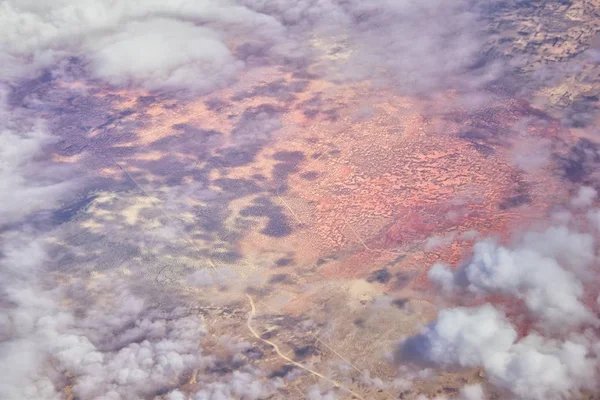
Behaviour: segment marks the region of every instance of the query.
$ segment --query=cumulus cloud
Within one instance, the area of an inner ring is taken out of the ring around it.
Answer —
[[[459,308],[442,310],[434,323],[426,328],[420,335],[410,338],[403,344],[401,357],[411,359],[415,359],[429,363],[436,366],[450,367],[456,365],[463,367],[473,367],[482,365],[483,361],[500,352],[505,353],[510,349],[517,337],[517,333],[500,312],[490,305],[486,305],[476,309]]]
[[[3,283],[0,289],[0,392],[0,398],[13,399],[54,399],[60,397],[55,389],[56,379],[62,378],[50,373],[38,375],[38,366],[45,350],[42,340],[32,339],[31,332],[38,331],[43,335],[52,329],[52,325],[68,319],[68,315],[57,313],[53,296],[56,290],[47,281],[47,276],[40,273],[40,267],[50,260],[45,244],[34,227],[28,224],[28,219],[38,213],[55,208],[63,200],[70,196],[75,187],[72,171],[56,167],[50,160],[49,149],[54,139],[47,131],[44,122],[24,110],[11,108],[7,100],[8,90],[1,86],[0,91],[0,177],[0,226],[4,232],[0,248],[0,279]]]
[[[447,292],[465,290],[478,294],[495,294],[522,299],[532,316],[541,321],[545,329],[566,329],[596,320],[595,316],[586,308],[583,302],[584,288],[576,273],[583,274],[595,257],[593,238],[585,233],[571,232],[564,226],[550,228],[540,233],[531,233],[523,238],[523,243],[513,248],[507,248],[489,240],[475,243],[471,260],[453,272],[446,266],[439,264],[431,268],[429,275],[431,281],[438,284]]]
[[[218,357],[201,346],[206,335],[204,319],[197,311],[178,305],[178,301],[165,299],[160,307],[154,305],[157,294],[152,287],[146,287],[143,295],[133,294],[131,286],[113,272],[89,282],[56,283],[47,270],[52,261],[48,254],[49,242],[43,238],[34,238],[16,234],[2,246],[1,252],[4,256],[0,261],[0,276],[5,284],[0,294],[5,311],[0,320],[0,398],[9,400],[61,399],[63,387],[69,386],[72,394],[81,399],[143,399],[153,397],[159,393],[169,393],[169,399],[257,399],[274,393],[281,384],[281,379],[267,379],[261,372],[246,366],[242,353],[249,345],[224,336]],[[176,390],[196,373],[200,388],[188,395]],[[221,369],[225,364],[231,367],[231,373],[223,373]]]
[[[485,35],[473,1],[460,1],[451,3],[436,1],[385,1],[378,3],[352,2],[350,13],[356,23],[357,28],[351,31],[350,42],[355,44],[356,50],[351,52],[343,72],[351,76],[377,78],[376,74],[384,73],[389,74],[399,83],[399,90],[427,92],[438,88],[453,87],[458,83],[462,89],[474,88],[496,77],[497,69],[492,65],[471,68],[481,61],[480,53]]]
[[[88,296],[85,302],[72,297],[78,307],[88,307],[82,316],[77,316],[72,306],[62,305],[67,298],[66,287],[57,287],[46,271],[50,261],[45,240],[16,234],[2,246],[2,253],[6,255],[0,262],[0,275],[5,285],[1,297],[5,307],[0,332],[0,364],[2,372],[0,379],[0,397],[4,399],[19,399],[62,398],[61,389],[70,383],[74,394],[79,398],[133,399],[142,397],[178,383],[185,373],[211,363],[211,358],[203,355],[200,348],[200,340],[205,334],[202,318],[177,307],[165,313],[145,305],[144,300],[122,292],[114,299],[104,297],[97,303]]]
[[[483,389],[480,384],[475,384],[471,385],[468,385],[462,388],[459,393],[459,400],[485,400],[485,394]]]
[[[505,245],[486,239],[475,244],[471,258],[453,270],[447,265],[438,264],[430,269],[429,279],[443,289],[446,294],[459,295],[467,300],[481,302],[487,298],[504,299],[500,304],[487,303],[479,306],[442,309],[437,318],[419,333],[402,341],[396,354],[398,360],[447,369],[483,367],[488,381],[498,388],[522,399],[554,399],[569,398],[583,391],[597,389],[598,374],[598,337],[595,332],[598,323],[594,304],[589,301],[590,294],[596,299],[597,291],[592,283],[596,273],[597,233],[585,231],[587,224],[579,217],[569,214],[569,218],[553,219],[558,225],[518,235],[512,243]],[[465,388],[461,396],[468,398],[482,398],[481,390]],[[502,304],[516,303],[524,307],[509,307],[505,313]]]
[[[150,90],[167,89],[179,89],[191,86],[202,92],[222,86],[234,77],[237,72],[243,68],[244,64],[241,60],[236,60],[229,49],[214,31],[191,23],[160,18],[132,22],[118,32],[98,38],[86,46],[89,53],[90,69],[93,75],[115,86],[131,86],[144,87]]]
[[[571,199],[570,204],[574,207],[579,208],[588,207],[592,205],[598,194],[596,190],[592,187],[586,186],[581,186],[578,191],[575,197]]]
[[[515,328],[502,312],[488,304],[474,309],[462,308],[443,310],[437,320],[419,334],[406,340],[399,351],[399,358],[445,367],[470,367],[483,366],[490,382],[524,399],[555,399],[567,397],[575,391],[593,388],[596,377],[596,369],[597,361],[580,338],[562,341],[547,339],[536,334],[531,334],[519,340]]]
[[[341,2],[326,0],[316,2],[308,1],[295,2],[291,7],[288,2],[278,0],[264,1],[242,0],[247,7],[271,15],[292,31],[304,30],[313,33],[315,46],[328,54],[321,66],[339,79],[373,79],[392,83],[396,89],[406,93],[424,92],[447,87],[459,87],[463,89],[473,89],[497,77],[499,71],[497,65],[487,64],[481,56],[481,49],[486,36],[481,19],[481,7],[477,2],[468,0],[449,3],[436,0],[420,1],[411,0],[370,2],[354,1]]]
[[[204,388],[194,393],[186,394],[179,390],[174,390],[167,395],[167,400],[214,400],[241,399],[256,400],[270,396],[276,393],[277,389],[283,386],[283,382],[281,378],[265,380],[258,372],[251,370],[246,371],[235,371],[226,379],[219,381],[207,382]]]
[[[398,377],[391,381],[384,381],[378,377],[372,378],[369,370],[364,370],[360,377],[360,381],[367,386],[387,390],[395,390],[406,391],[411,389],[413,381],[426,375],[427,371],[419,371],[422,375],[415,374],[414,371],[401,371],[401,377]]]
[[[69,172],[49,162],[46,151],[55,140],[47,131],[43,121],[35,120],[22,123],[5,110],[6,106],[2,101],[0,105],[3,109],[0,115],[4,120],[0,127],[0,161],[0,201],[2,205],[0,212],[0,225],[16,222],[33,213],[54,208],[64,199],[66,193],[75,188],[75,182],[63,180]]]
[[[204,333],[202,321],[196,316],[182,316],[178,318],[168,316],[164,319],[150,319],[140,321],[153,327],[146,335],[145,340],[130,343],[117,351],[101,351],[84,336],[74,335],[57,335],[55,344],[50,347],[52,353],[63,369],[77,378],[73,390],[80,398],[93,398],[104,395],[120,398],[135,398],[153,394],[180,382],[184,375],[210,361],[202,357],[199,342]]]
[[[261,381],[259,376],[248,372],[235,371],[230,378],[230,379],[224,382],[214,382],[207,384],[205,388],[195,394],[191,399],[194,400],[208,400],[231,399],[237,398],[242,399],[256,400],[272,395],[275,390],[282,385],[282,380],[274,380],[265,382]]]

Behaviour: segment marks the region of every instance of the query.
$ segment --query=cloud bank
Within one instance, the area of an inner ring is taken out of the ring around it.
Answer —
[[[366,3],[361,1],[305,0],[292,3],[280,0],[196,1],[189,0],[132,2],[94,1],[90,0],[28,1],[8,0],[0,8],[0,72],[11,83],[38,76],[43,70],[61,74],[61,65],[77,60],[83,64],[91,79],[119,87],[136,87],[154,91],[204,93],[229,84],[247,69],[267,65],[296,69],[313,68],[315,72],[340,80],[380,79],[404,92],[423,92],[451,87],[471,90],[497,77],[498,71],[495,66],[487,64],[480,53],[486,36],[479,4],[471,0],[462,0],[449,3],[438,0],[417,1],[411,0]]]

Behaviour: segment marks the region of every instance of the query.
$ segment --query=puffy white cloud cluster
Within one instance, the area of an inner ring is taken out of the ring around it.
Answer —
[[[489,382],[521,399],[555,399],[570,398],[582,390],[597,390],[600,342],[596,331],[598,324],[597,305],[588,298],[597,296],[597,236],[582,219],[584,212],[563,218],[555,218],[556,225],[521,235],[510,245],[503,245],[486,239],[475,244],[472,257],[454,270],[444,265],[436,265],[429,272],[429,279],[442,288],[444,293],[479,302],[494,298],[494,303],[486,303],[479,306],[442,309],[436,320],[418,334],[403,341],[397,352],[398,360],[409,360],[429,366],[447,368],[459,367],[464,368],[483,367]],[[571,205],[577,208],[592,204],[586,200],[585,205],[578,201]],[[514,304],[506,312],[501,304]],[[478,396],[474,389],[467,396]]]
[[[596,199],[598,194],[596,190],[592,187],[588,186],[581,186],[578,191],[575,197],[571,199],[571,205],[574,207],[588,207],[592,205],[594,200]]]
[[[473,385],[468,385],[462,388],[459,393],[459,400],[484,400],[486,397],[483,389],[480,384],[471,384]]]
[[[111,84],[118,86],[141,86],[151,90],[162,89],[180,89],[190,86],[199,91],[204,92],[221,85],[233,77],[245,64],[240,60],[236,60],[230,50],[213,30],[187,22],[175,21],[163,18],[144,21],[133,21],[117,32],[100,38],[88,44],[90,67],[95,76]]]
[[[5,255],[0,262],[0,274],[5,285],[2,295],[4,310],[0,327],[0,370],[0,397],[4,399],[43,399],[62,398],[59,391],[71,384],[73,393],[79,398],[133,399],[141,398],[177,384],[194,369],[211,365],[212,359],[201,354],[200,341],[205,333],[202,319],[181,309],[173,309],[163,312],[148,307],[144,300],[125,292],[113,297],[87,298],[85,302],[73,297],[69,300],[86,309],[75,310],[70,306],[62,303],[70,298],[59,288],[51,288],[55,285],[44,270],[49,261],[43,240],[16,234],[1,249]]]
[[[522,299],[532,316],[541,321],[543,327],[555,329],[565,328],[570,329],[581,324],[595,322],[596,318],[586,307],[583,302],[584,289],[580,278],[587,276],[588,269],[595,260],[595,244],[592,234],[572,231],[566,226],[549,227],[544,232],[532,232],[525,235],[520,243],[511,249],[488,240],[475,243],[471,260],[454,272],[446,266],[437,264],[429,272],[429,279],[448,292],[464,290],[483,295],[496,294]]]
[[[400,356],[433,365],[444,367],[483,367],[490,382],[501,388],[509,390],[519,398],[530,399],[556,399],[568,397],[575,391],[594,388],[597,372],[597,355],[589,348],[590,344],[584,336],[575,335],[565,340],[548,339],[534,332],[520,339],[515,328],[505,315],[490,304],[475,308],[458,308],[442,310],[437,320],[418,335],[410,338],[403,343]]]
[[[146,299],[132,293],[126,282],[113,274],[85,284],[85,288],[76,283],[57,285],[44,268],[51,263],[44,240],[16,234],[0,249],[5,256],[0,260],[0,276],[5,284],[0,294],[4,311],[0,319],[0,398],[10,400],[62,399],[66,386],[77,399],[153,399],[158,393],[170,393],[168,398],[201,399],[258,399],[275,392],[282,384],[281,378],[269,379],[247,365],[241,354],[249,345],[225,337],[218,357],[211,354],[201,345],[206,333],[203,317],[196,311],[168,305],[159,308],[151,304],[154,295]],[[188,396],[177,390],[195,374],[197,383],[196,391]],[[232,372],[222,372],[223,365],[231,366]]]
[[[272,395],[277,388],[282,386],[282,379],[266,380],[262,379],[259,375],[253,372],[235,371],[226,380],[207,383],[204,388],[197,392],[190,395],[185,395],[182,391],[176,390],[168,394],[167,400],[215,400],[240,399],[257,400]]]
[[[374,2],[325,0],[289,2],[278,0],[189,0],[129,2],[117,2],[109,0],[39,0],[35,1],[7,0],[0,7],[0,73],[11,82],[34,76],[44,69],[54,70],[65,60],[78,59],[92,77],[113,85],[142,87],[150,90],[204,92],[228,84],[245,68],[266,63],[305,66],[318,61],[322,72],[330,71],[339,79],[369,78],[384,79],[388,82],[401,78],[400,90],[420,91],[460,84],[463,88],[476,86],[496,76],[494,68],[470,68],[478,62],[484,35],[475,0],[462,0],[448,3],[437,0],[418,1],[412,0]],[[313,58],[317,54],[333,52],[344,52],[345,57]]]

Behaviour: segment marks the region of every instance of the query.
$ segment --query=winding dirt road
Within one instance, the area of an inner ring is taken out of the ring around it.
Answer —
[[[251,324],[256,314],[256,307],[253,298],[248,294],[246,294],[251,306],[251,311],[249,312],[246,324],[249,330],[256,339],[268,345],[273,348],[280,358],[293,365],[313,375],[330,383],[335,387],[347,392],[353,396],[353,398],[364,400],[364,398],[359,394],[347,388],[338,382],[327,377],[318,372],[311,369],[293,360],[281,352],[277,344],[261,337]]]

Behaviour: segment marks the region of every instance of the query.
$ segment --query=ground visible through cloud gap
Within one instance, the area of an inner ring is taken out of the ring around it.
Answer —
[[[115,0],[5,0],[0,11],[0,400],[156,400],[363,399],[452,400],[515,399],[600,399],[600,130],[600,1],[360,0],[187,0],[130,2]]]

